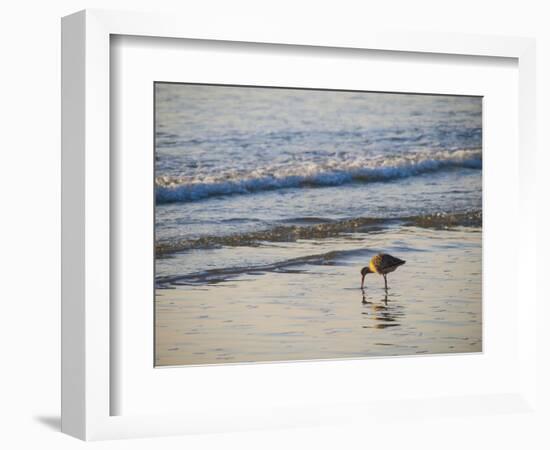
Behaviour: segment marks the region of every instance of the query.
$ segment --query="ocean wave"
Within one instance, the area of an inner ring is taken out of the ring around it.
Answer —
[[[242,233],[229,234],[224,236],[214,235],[191,239],[175,239],[157,242],[155,250],[158,257],[189,250],[227,247],[250,246],[258,246],[268,242],[293,242],[300,240],[324,239],[348,233],[359,232],[364,233],[378,231],[391,225],[412,226],[427,228],[446,229],[460,226],[471,227],[480,227],[482,223],[482,211],[469,211],[467,212],[442,212],[424,215],[388,218],[378,218],[362,217],[339,220],[312,218],[316,223],[311,224],[306,218],[300,218],[287,220],[288,224],[275,226],[269,229]],[[294,225],[298,222],[302,225]]]
[[[355,158],[333,159],[321,162],[299,162],[291,164],[261,167],[250,171],[236,170],[223,173],[177,177],[171,176],[158,176],[155,181],[156,202],[159,204],[177,202],[190,202],[216,196],[243,194],[272,190],[290,188],[336,186],[356,182],[369,182],[386,181],[454,168],[463,168],[482,169],[482,151],[478,150],[463,150],[411,153],[397,157],[383,158]]]

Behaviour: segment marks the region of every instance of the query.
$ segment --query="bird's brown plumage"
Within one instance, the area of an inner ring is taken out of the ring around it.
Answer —
[[[387,254],[380,253],[374,256],[371,260],[369,264],[369,269],[373,272],[383,275],[394,271],[396,268],[405,263],[405,261]]]
[[[387,290],[387,280],[386,275],[391,272],[395,271],[401,265],[405,264],[405,261],[387,254],[382,253],[374,256],[371,260],[368,266],[363,268],[361,271],[362,278],[361,279],[361,289],[363,289],[365,275],[368,273],[378,273],[384,277],[385,287]]]

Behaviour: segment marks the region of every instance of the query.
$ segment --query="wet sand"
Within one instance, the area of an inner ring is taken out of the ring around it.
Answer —
[[[280,269],[244,273],[208,283],[178,286],[171,289],[157,289],[155,303],[155,364],[161,366],[346,358],[476,352],[482,351],[481,252],[481,228],[459,227],[451,230],[413,227],[397,227],[373,233],[353,233],[330,240],[319,241],[319,255],[330,249],[357,248],[362,251],[346,253],[342,258],[318,261]],[[373,274],[367,276],[364,294],[360,288],[360,269],[379,250],[407,260],[406,264],[388,276],[389,290],[385,293],[383,277]],[[291,244],[277,243],[254,248],[254,252],[271,252],[275,249],[300,254],[300,249],[307,248],[308,255],[317,242],[310,240]],[[248,248],[221,249],[230,253],[237,259]]]

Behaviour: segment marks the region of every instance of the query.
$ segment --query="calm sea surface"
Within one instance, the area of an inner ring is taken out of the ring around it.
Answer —
[[[169,365],[481,351],[481,304],[482,111],[481,98],[165,84],[156,84],[156,364]],[[408,262],[388,277],[391,290],[384,292],[382,278],[369,274],[365,294],[360,291],[360,270],[376,252],[388,252]]]

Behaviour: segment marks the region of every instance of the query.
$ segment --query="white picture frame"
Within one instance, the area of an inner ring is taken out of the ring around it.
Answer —
[[[112,395],[117,386],[113,383],[110,367],[117,355],[112,350],[110,337],[115,333],[110,302],[113,282],[110,278],[111,242],[110,180],[117,175],[110,171],[110,39],[112,35],[171,38],[252,43],[297,45],[303,47],[329,47],[335,49],[364,49],[386,51],[510,58],[517,60],[519,81],[519,179],[518,190],[520,223],[517,236],[512,245],[518,260],[536,261],[535,211],[536,203],[530,176],[535,171],[535,43],[533,39],[430,33],[425,34],[354,30],[345,33],[317,35],[291,29],[285,30],[259,23],[236,29],[229,23],[196,23],[192,17],[175,17],[170,15],[88,10],[65,17],[62,23],[62,107],[62,172],[62,430],[66,433],[87,440],[253,429],[346,420],[352,417],[372,415],[384,405],[361,402],[332,405],[330,413],[319,414],[318,405],[311,403],[299,408],[276,407],[269,412],[232,415],[229,405],[220,405],[220,414],[190,413],[112,415]],[[516,391],[484,396],[480,394],[461,399],[439,398],[425,401],[437,401],[442,414],[448,411],[468,415],[480,408],[486,413],[496,412],[505,404],[517,412],[536,409],[536,332],[527,313],[519,309],[517,317],[520,368]],[[534,263],[528,267],[518,266],[518,272],[505,275],[518,277],[518,283],[522,283],[521,299],[524,310],[536,309],[535,283],[523,283],[535,272]],[[423,406],[412,402],[411,411]],[[274,366],[260,370],[278,370]]]

